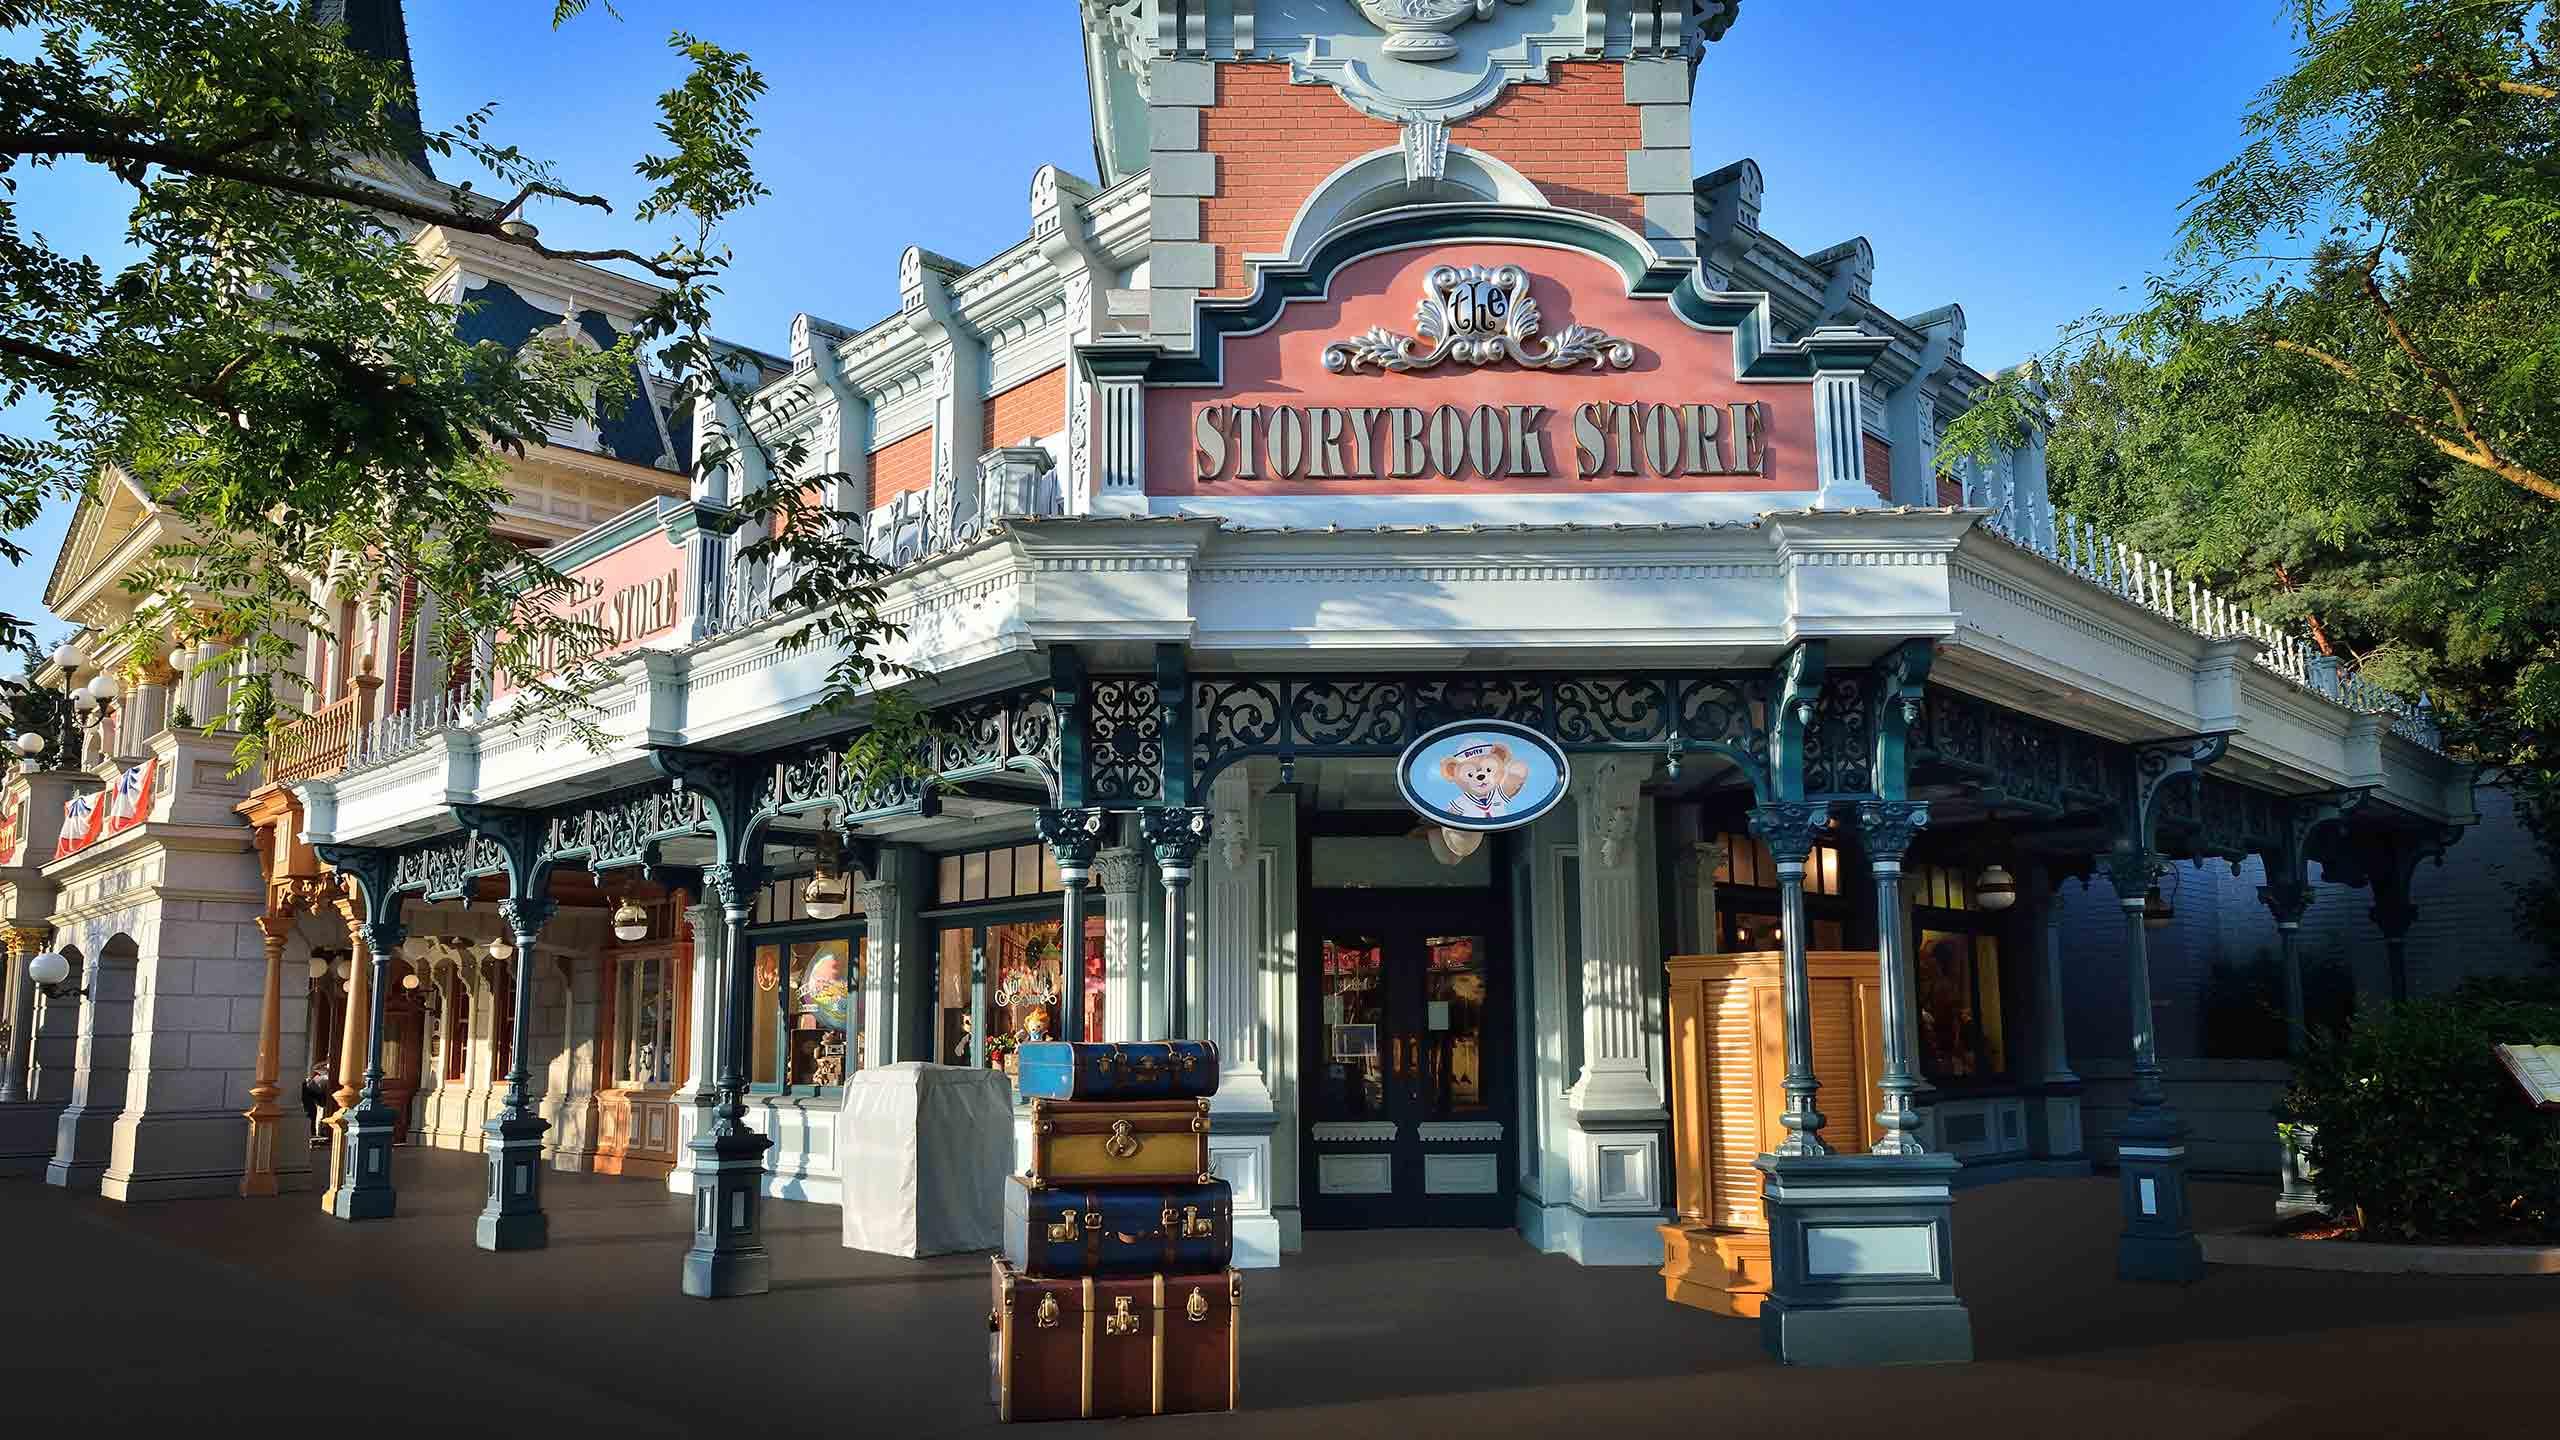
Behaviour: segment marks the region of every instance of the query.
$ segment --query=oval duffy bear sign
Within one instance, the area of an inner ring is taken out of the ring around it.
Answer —
[[[1496,719],[1453,722],[1423,735],[1407,748],[1399,763],[1398,781],[1406,803],[1425,819],[1453,830],[1498,831],[1526,825],[1552,809],[1564,797],[1570,777],[1567,756],[1551,739],[1525,726]]]

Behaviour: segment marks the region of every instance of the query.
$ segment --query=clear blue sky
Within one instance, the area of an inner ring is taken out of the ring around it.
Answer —
[[[1767,176],[1764,227],[1803,252],[1865,234],[1878,252],[1875,299],[1904,315],[1958,299],[1969,316],[1968,360],[1989,369],[2042,349],[2063,322],[2121,300],[2168,252],[2180,204],[2196,180],[2234,152],[2246,102],[2290,57],[2278,0],[2161,0],[2139,5],[2006,0],[1926,7],[1903,0],[1752,0],[1697,74],[1694,147],[1700,173],[1750,155]],[[770,81],[757,164],[774,196],[731,232],[739,263],[718,314],[723,335],[764,349],[784,351],[795,312],[863,326],[895,309],[897,256],[911,242],[973,262],[1026,233],[1029,177],[1043,162],[1094,174],[1074,0],[977,0],[928,6],[831,0],[618,0],[553,33],[550,0],[409,0],[409,25],[423,104],[431,126],[495,100],[500,137],[558,162],[569,184],[614,198],[621,215],[600,218],[556,204],[534,210],[547,240],[656,248],[624,218],[643,188],[629,168],[653,139],[654,97],[682,72],[665,39],[679,25],[752,56]],[[112,188],[70,172],[31,178],[21,194],[23,226],[110,258],[124,218]],[[59,513],[22,540],[39,558],[0,580],[0,611],[34,614],[64,519]],[[22,406],[4,417],[13,431],[41,424],[41,413]]]

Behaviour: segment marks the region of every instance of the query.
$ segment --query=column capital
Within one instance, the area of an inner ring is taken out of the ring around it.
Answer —
[[[2313,900],[2313,886],[2279,881],[2258,886],[2258,900],[2267,907],[2279,928],[2291,928],[2299,925]]]
[[[49,945],[53,932],[49,926],[8,926],[4,932],[8,959],[14,962],[28,958],[43,951]]]
[[[1641,787],[1652,774],[1654,762],[1651,756],[1611,755],[1590,768],[1585,783],[1577,787],[1584,865],[1613,870],[1630,863],[1635,855]]]
[[[1186,871],[1209,839],[1212,813],[1204,807],[1153,807],[1140,811],[1142,837],[1151,848],[1158,863],[1169,871],[1179,868]]]
[[[1804,802],[1775,802],[1753,806],[1747,813],[1751,832],[1769,846],[1774,860],[1780,863],[1803,863],[1809,854],[1816,834],[1829,819],[1829,805]]]
[[[1093,878],[1097,889],[1107,896],[1132,894],[1143,886],[1146,869],[1146,857],[1135,847],[1115,846],[1098,851],[1094,859]]]
[[[1092,865],[1107,824],[1108,812],[1098,807],[1043,807],[1037,816],[1037,832],[1041,840],[1051,846],[1061,868],[1087,868]]]
[[[2122,905],[2135,906],[2140,904],[2166,864],[2166,860],[2159,852],[2146,848],[2119,848],[2099,857],[2099,863],[2107,873]]]
[[[705,891],[716,896],[727,913],[732,916],[741,915],[751,909],[758,894],[766,884],[766,866],[753,862],[733,863],[724,862],[704,867]]]
[[[1928,824],[1929,812],[1926,802],[1862,800],[1857,805],[1857,816],[1870,861],[1899,863],[1918,832]]]
[[[1676,862],[1677,872],[1683,883],[1694,884],[1701,878],[1712,874],[1726,863],[1729,857],[1726,846],[1719,841],[1694,841],[1682,849]]]
[[[546,896],[510,897],[499,902],[500,915],[512,933],[519,938],[536,934],[558,910],[558,903]]]

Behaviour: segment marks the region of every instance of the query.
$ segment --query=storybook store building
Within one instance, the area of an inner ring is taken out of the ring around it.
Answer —
[[[1669,1299],[1759,1321],[1789,1360],[1961,1359],[1971,1351],[1948,1225],[1955,1178],[2120,1166],[2124,1274],[2176,1279],[2201,1264],[2184,1209],[2185,1131],[2152,1050],[2145,918],[2173,861],[2261,859],[2279,943],[2315,874],[2385,894],[2470,819],[2469,784],[2422,710],[2354,683],[2293,637],[2052,512],[2039,442],[1941,476],[1935,439],[1979,387],[1956,306],[1895,316],[1869,298],[1876,257],[1862,239],[1802,252],[1761,231],[1758,166],[1693,164],[1691,96],[1732,8],[1696,0],[1507,0],[1443,6],[1095,0],[1081,9],[1098,179],[1038,171],[1023,240],[977,265],[909,249],[893,314],[859,327],[800,316],[785,354],[730,351],[753,394],[696,406],[692,454],[713,426],[808,442],[805,474],[766,474],[753,447],[579,536],[565,566],[605,597],[664,576],[665,624],[616,637],[599,752],[451,705],[389,711],[358,730],[343,768],[292,785],[310,861],[336,877],[376,975],[349,1033],[392,1054],[389,956],[494,1004],[444,1008],[418,1054],[509,1028],[507,1066],[423,1069],[407,1112],[379,1084],[354,1097],[331,1204],[352,1219],[394,1211],[399,1136],[489,1149],[484,1246],[539,1244],[542,1163],[657,1173],[697,1199],[681,1284],[697,1296],[764,1290],[763,1204],[844,1195],[846,1092],[892,1064],[1001,1065],[1026,1038],[1215,1040],[1211,1165],[1233,1185],[1238,1264],[1274,1265],[1334,1227],[1488,1225],[1584,1263],[1659,1266]],[[789,648],[781,566],[731,507],[747,491],[821,485],[893,571],[883,607],[928,723],[886,767],[852,721],[818,711],[830,657]],[[2084,1135],[2064,999],[2111,1014],[2133,1099],[2114,1135]],[[2053,896],[2075,878],[2117,904],[2074,929]],[[2123,954],[2128,981],[2092,998],[2083,953]]]

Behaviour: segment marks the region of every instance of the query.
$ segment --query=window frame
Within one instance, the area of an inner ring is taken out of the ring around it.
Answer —
[[[855,990],[859,996],[868,984],[870,917],[857,912],[829,921],[797,920],[754,927],[747,930],[745,963],[755,965],[759,951],[770,946],[778,949],[782,968],[777,977],[772,1013],[775,1027],[770,1057],[776,1079],[758,1082],[752,1079],[757,1057],[752,1052],[756,1028],[751,1017],[748,1029],[749,1056],[745,1056],[749,1094],[779,1097],[840,1098],[843,1087],[788,1080],[792,981],[790,955],[792,946],[844,941],[849,959],[864,968]],[[861,1026],[847,1034],[847,1076],[860,1067],[856,1044]],[[864,1001],[856,1001],[862,1024],[872,1023]]]

